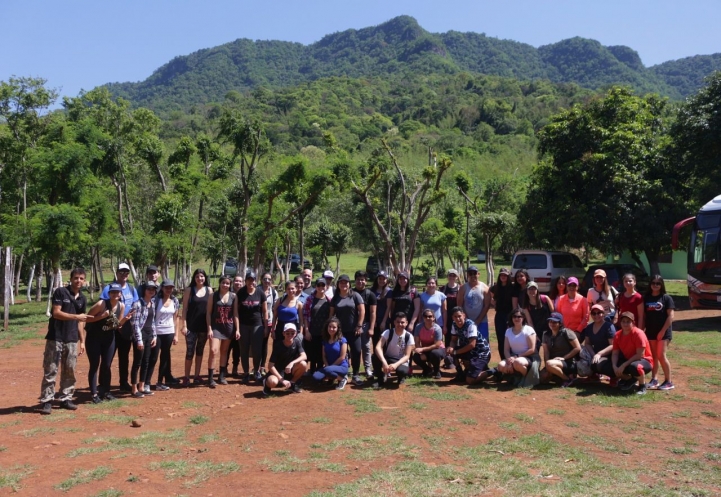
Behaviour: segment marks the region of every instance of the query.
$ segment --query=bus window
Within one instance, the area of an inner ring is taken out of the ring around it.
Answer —
[[[693,262],[696,266],[698,270],[719,265],[721,258],[719,252],[719,228],[713,229],[697,230],[694,237],[693,256]]]

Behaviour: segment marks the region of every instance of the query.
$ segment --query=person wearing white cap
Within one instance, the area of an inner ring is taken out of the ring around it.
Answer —
[[[300,383],[305,373],[308,369],[307,357],[302,344],[302,340],[297,334],[297,326],[293,323],[288,323],[283,327],[283,340],[274,340],[273,349],[268,366],[268,374],[263,381],[263,395],[267,397],[272,389],[282,387],[291,390],[295,393],[301,393]]]
[[[121,285],[121,296],[120,300],[124,305],[124,312],[123,316],[126,320],[122,327],[116,332],[115,345],[118,358],[119,382],[121,391],[131,392],[132,388],[129,382],[129,354],[133,344],[133,327],[131,322],[128,318],[128,314],[131,312],[133,304],[139,300],[138,294],[135,288],[128,282],[130,271],[129,265],[125,263],[120,263],[117,269],[115,278],[113,282]],[[100,299],[105,300],[109,300],[109,294],[110,284],[107,284],[101,293]]]
[[[325,278],[327,285],[326,292],[326,296],[330,299],[332,299],[334,295],[334,286],[333,288],[334,273],[330,270],[326,270],[323,274],[323,278]]]

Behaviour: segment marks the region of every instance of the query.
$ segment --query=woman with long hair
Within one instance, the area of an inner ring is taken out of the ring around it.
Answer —
[[[583,348],[581,352],[581,358],[587,357],[590,371],[590,379],[597,379],[598,375],[604,370],[604,362],[609,361],[612,350],[613,342],[616,332],[614,325],[609,321],[604,318],[605,314],[605,309],[599,304],[594,304],[591,308],[590,314],[592,321],[584,331],[584,341]]]
[[[434,314],[434,321],[442,330],[447,318],[446,295],[438,290],[437,278],[433,277],[429,277],[426,281],[426,289],[415,298],[414,306],[419,308],[421,313],[428,309]],[[424,322],[417,324],[426,324]]]
[[[623,283],[625,291],[621,293],[617,297],[617,305],[616,303],[617,315],[626,312],[631,312],[634,316],[634,324],[640,329],[644,330],[644,298],[636,289],[636,277],[632,273],[628,273],[623,276]]]
[[[284,326],[289,323],[293,323],[297,330],[300,326],[300,318],[302,315],[302,305],[299,299],[297,298],[296,285],[294,281],[286,281],[284,289],[285,292],[283,296],[277,300],[273,312],[273,328],[275,332],[273,336],[274,340],[283,341]]]
[[[387,306],[388,312],[386,320],[387,323],[393,323],[395,315],[400,312],[404,313],[408,319],[408,330],[412,331],[418,317],[419,309],[415,305],[415,294],[410,283],[408,273],[404,272],[398,273],[395,286],[387,299]]]
[[[514,309],[519,307],[524,309],[525,305],[526,286],[532,279],[526,269],[522,268],[514,274],[514,283],[512,293],[512,308]]]
[[[672,337],[672,324],[674,317],[675,304],[671,296],[667,294],[663,278],[657,274],[651,278],[649,289],[644,296],[645,326],[645,333],[650,345],[653,359],[652,377],[648,388],[666,391],[674,388],[671,376],[670,364],[667,357],[667,349]],[[664,382],[659,385],[657,379],[659,362],[664,374]]]
[[[558,303],[560,296],[567,294],[567,279],[565,275],[561,275],[556,278],[552,280],[550,289],[549,296],[553,302],[554,308],[558,308]]]
[[[346,338],[342,335],[340,319],[334,317],[326,321],[322,329],[322,362],[323,366],[316,371],[313,375],[314,379],[319,382],[327,379],[333,382],[337,380],[336,390],[343,390],[347,382],[348,365],[347,356],[348,347]],[[322,290],[325,292],[325,285]]]
[[[614,320],[616,311],[615,306],[615,300],[618,292],[609,284],[606,273],[603,269],[598,269],[594,271],[593,282],[593,287],[588,290],[587,297],[589,307],[596,305],[600,305],[604,310],[604,317],[611,321]]]
[[[268,355],[268,341],[273,324],[275,306],[279,296],[278,291],[272,286],[273,278],[271,273],[266,272],[261,275],[261,290],[266,294],[266,305],[267,309],[266,318],[267,320],[265,324],[263,346],[261,356],[260,368],[256,370],[256,380],[260,381],[265,371],[265,362]]]
[[[441,363],[445,356],[445,345],[443,339],[443,329],[435,322],[435,314],[431,309],[427,308],[422,311],[422,323],[418,324],[415,329],[414,334],[416,346],[412,355],[412,359],[417,365],[421,367],[423,376],[433,376],[434,379],[441,379],[440,367]]]
[[[157,291],[157,283],[149,280],[145,285],[144,295],[137,301],[133,302],[132,319],[134,334],[134,350],[131,371],[131,384],[133,397],[141,398],[147,395],[153,395],[150,386],[145,382],[153,375],[150,366],[151,355],[157,343],[155,323],[155,298]]]
[[[208,339],[206,318],[208,302],[213,290],[209,285],[207,275],[203,269],[198,268],[194,271],[191,284],[184,292],[182,309],[183,333],[186,339],[185,375],[183,381],[183,386],[188,386],[190,382],[190,373],[194,355],[196,357],[195,368],[194,384],[202,384],[200,373],[205,345]]]
[[[501,268],[498,275],[496,284],[491,287],[490,291],[493,296],[493,300],[495,304],[495,311],[494,324],[497,341],[497,346],[500,358],[505,360],[504,343],[505,334],[507,327],[507,317],[513,307],[513,301],[512,297],[513,291],[513,284],[510,277],[510,271],[506,268]]]
[[[544,335],[542,339],[542,344],[545,366],[544,375],[546,380],[550,380],[553,375],[563,380],[563,388],[570,386],[576,378],[576,367],[575,362],[581,350],[581,346],[575,333],[571,330],[563,326],[563,317],[560,313],[554,312],[548,318],[549,328],[549,332]]]
[[[315,292],[307,296],[303,309],[302,317],[304,333],[304,339],[303,346],[308,358],[309,368],[310,372],[314,373],[323,367],[323,331],[330,314],[330,300],[326,294],[327,281],[323,278],[318,278],[315,284]]]
[[[500,373],[507,374],[517,374],[524,378],[533,364],[532,363],[538,356],[536,349],[536,343],[537,337],[534,329],[527,324],[525,315],[523,311],[520,307],[515,307],[509,315],[508,326],[504,340],[504,352],[506,359],[500,361],[497,368]]]
[[[179,315],[180,307],[179,301],[173,294],[175,286],[172,280],[164,280],[161,285],[161,289],[160,293],[156,298],[155,312],[156,330],[158,342],[159,366],[156,386],[156,390],[164,391],[169,389],[169,385],[173,385],[181,382],[173,377],[171,367],[171,346],[178,344]]]
[[[231,337],[240,338],[237,302],[237,295],[231,291],[231,278],[223,274],[219,279],[218,291],[213,294],[212,298],[208,300],[206,318],[208,337],[211,345],[208,360],[208,385],[211,389],[217,386],[214,377],[214,369],[215,357],[220,354],[220,368],[218,382],[222,385],[227,385],[227,363]]]
[[[108,299],[102,299],[95,303],[88,313],[85,329],[86,335],[85,343],[87,356],[90,364],[88,372],[88,380],[92,397],[92,402],[96,404],[104,400],[115,400],[114,396],[110,393],[112,360],[115,353],[115,334],[126,322],[132,318],[132,314],[124,315],[124,305],[121,301],[122,286],[116,282],[109,284]]]
[[[526,289],[526,306],[524,310],[528,323],[536,332],[537,339],[536,344],[537,350],[539,350],[543,339],[544,333],[550,331],[549,318],[554,311],[553,303],[549,297],[539,293],[537,282],[529,282]]]
[[[352,380],[354,385],[359,386],[363,384],[360,374],[360,368],[362,361],[362,326],[365,314],[365,304],[362,297],[350,287],[350,277],[344,274],[337,279],[337,286],[330,304],[330,317],[335,317],[339,319],[343,336],[347,339],[350,354],[352,370]]]

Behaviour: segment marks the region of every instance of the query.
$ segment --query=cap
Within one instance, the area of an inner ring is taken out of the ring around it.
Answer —
[[[164,287],[173,287],[175,286],[173,281],[171,280],[163,280],[161,286]]]
[[[292,329],[292,330],[297,332],[297,329],[295,324],[293,323],[286,323],[284,326],[283,330],[284,332]]]
[[[159,270],[157,266],[155,265],[148,265],[146,269],[146,273],[153,272],[159,272]]]
[[[397,274],[398,278],[403,277],[407,279],[409,279],[409,276],[407,272],[403,271]]]
[[[449,269],[447,273],[449,275],[453,275],[458,276],[458,272],[457,270],[452,268],[453,269]]]
[[[152,280],[145,283],[145,288],[153,288],[157,289],[158,288],[158,284],[154,281],[153,282]]]
[[[108,288],[108,292],[117,291],[122,291],[122,287],[119,283],[113,282],[114,283],[110,283]]]
[[[475,265],[471,265],[473,266],[468,267],[467,272],[470,272],[475,271],[477,274],[479,270],[478,269]]]
[[[246,274],[245,279],[251,279],[256,280],[257,278],[257,277],[254,271],[248,271]]]
[[[563,324],[563,316],[562,314],[557,312],[553,312],[547,319],[547,321],[552,321],[557,322],[561,324]]]
[[[509,269],[505,268],[501,268],[499,272],[499,275],[506,274],[506,275],[510,275],[510,273]]]
[[[118,266],[118,271],[125,270],[130,271],[130,268],[128,264],[124,263],[120,263]]]
[[[380,271],[377,273],[377,277],[382,277],[387,278],[388,276],[386,272],[384,271]]]
[[[350,282],[350,279],[348,275],[346,274],[344,274],[340,276],[337,281],[340,282]]]
[[[591,307],[591,311],[596,310],[598,310],[602,312],[605,312],[605,309],[599,304],[595,304]]]
[[[538,284],[534,281],[530,281],[532,282],[528,282],[527,287],[527,289],[533,288],[538,289]]]
[[[621,318],[629,318],[630,320],[635,322],[635,317],[633,313],[629,311],[628,311],[621,313]]]
[[[321,285],[326,286],[327,283],[325,279],[321,277],[316,280],[316,285]]]
[[[579,283],[577,278],[575,277],[569,277],[567,281],[567,286],[568,286],[574,283],[577,287]]]
[[[598,269],[594,271],[594,277],[597,276],[601,276],[605,278],[607,277],[606,272],[602,269]]]
[[[326,270],[325,272],[324,270],[323,277],[326,278],[334,278],[334,275],[332,271],[328,270]]]

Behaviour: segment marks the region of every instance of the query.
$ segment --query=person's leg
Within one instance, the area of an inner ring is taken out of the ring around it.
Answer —
[[[369,325],[367,322],[363,327],[363,331],[361,336],[361,340],[362,356],[366,378],[369,379],[373,376],[373,366],[371,358],[372,352],[372,339],[369,333]]]
[[[468,361],[467,373],[466,378],[466,383],[469,385],[474,385],[486,380],[494,373],[488,369],[488,362],[480,357],[474,357]]]
[[[397,367],[395,372],[397,377],[398,377],[398,381],[399,385],[405,382],[406,377],[409,375],[409,366],[404,364],[404,365]]]
[[[265,337],[265,328],[262,324],[253,328],[251,343],[251,347],[253,358],[253,365],[256,376],[265,366],[265,362],[267,354],[267,350],[269,337]]]
[[[144,333],[142,338],[144,346],[141,356],[139,371],[138,386],[138,390],[144,391],[146,383],[145,383],[150,363],[151,357],[153,353],[153,347],[151,347],[152,337],[151,333]]]
[[[437,348],[439,349],[434,349],[427,353],[426,356],[431,367],[433,376],[436,376],[440,374],[440,366],[441,362],[445,356],[445,349],[441,348]]]
[[[500,361],[497,367],[498,371],[504,374],[513,374],[514,370],[513,365],[508,363],[505,359],[501,361]]]
[[[269,374],[270,375],[266,376],[264,382],[265,382],[265,386],[269,389],[277,388],[282,385],[279,380],[275,375]]]
[[[228,374],[227,369],[230,347],[231,349],[231,340],[220,340],[220,371],[219,382],[224,385],[228,383],[226,377]]]
[[[159,348],[159,360],[157,380],[157,384],[162,384],[164,380],[168,385],[171,381],[172,375],[170,369],[170,358],[173,335],[171,334],[157,336],[158,344],[155,346]]]
[[[664,383],[672,383],[671,379],[670,364],[667,357],[667,349],[669,344],[669,340],[663,339],[665,340],[657,340],[657,357],[663,371],[664,375]],[[656,367],[656,361],[654,361],[654,367]]]
[[[428,354],[420,354],[414,352],[412,355],[412,361],[421,368],[423,376],[429,375],[431,371],[431,367],[428,361]]]
[[[198,338],[196,333],[189,329],[185,337],[186,345],[185,368],[184,382],[187,385],[189,381],[192,365]]]
[[[658,369],[659,369],[658,346],[658,340],[649,340],[650,347],[653,361],[651,379],[652,382],[657,381]]]
[[[77,342],[71,342],[69,343],[64,343],[61,356],[61,362],[60,369],[61,371],[60,386],[61,391],[59,401],[71,401],[75,388],[75,372],[77,357]]]
[[[195,351],[195,375],[196,381],[200,381],[200,373],[202,366],[202,360],[204,353],[205,346],[208,341],[208,332],[197,333],[197,339]]]
[[[350,355],[352,364],[352,373],[355,381],[357,376],[359,376],[362,351],[362,343],[361,336],[352,335],[350,338],[346,337],[348,341],[348,345],[350,350]]]
[[[112,361],[115,351],[115,332],[104,332],[100,345],[100,354],[99,387],[98,392],[100,396],[105,396],[109,395],[111,387],[112,365]]]
[[[85,341],[86,353],[89,363],[88,376],[88,380],[91,396],[94,397],[99,394],[98,389],[98,372],[100,368],[101,358],[101,332],[87,334]]]
[[[157,364],[160,352],[160,344],[157,338],[155,347],[151,347],[150,351],[148,355],[148,362],[147,366],[146,373],[143,380],[145,385],[151,385],[154,371]]]
[[[220,352],[220,344],[221,340],[217,338],[212,338],[209,349],[208,366],[208,372],[209,386],[215,386],[214,375],[214,365],[216,356],[218,356]]]
[[[144,351],[139,349],[137,345],[133,344],[133,358],[131,370],[130,375],[130,380],[134,394],[137,390],[138,384],[138,378],[139,372],[141,368],[141,364]]]
[[[496,313],[494,318],[495,334],[497,341],[497,347],[500,359],[501,360],[505,359],[504,347],[505,339],[505,333],[507,328],[506,323],[506,316],[503,316],[502,313]]]
[[[119,385],[127,387],[129,378],[129,358],[130,352],[133,347],[133,340],[125,337],[132,337],[133,330],[131,321],[127,321],[123,326],[121,331],[116,332],[116,346],[118,358],[119,378]]]
[[[61,352],[57,347],[62,347],[62,343],[51,340],[46,340],[46,343],[43,358],[43,378],[41,386],[40,403],[48,403],[55,399],[55,388]]]
[[[568,378],[563,371],[563,365],[562,361],[556,359],[552,359],[546,362],[546,370],[550,375],[559,377],[563,379],[563,380],[567,380]]]
[[[530,362],[527,358],[523,357],[517,357],[513,364],[514,371],[520,373],[523,377],[527,374],[529,365],[530,367]]]
[[[300,361],[294,365],[291,371],[292,378],[291,381],[293,383],[299,384],[302,379],[304,374],[308,371],[309,366],[307,361]]]
[[[380,340],[381,331],[377,327],[372,338],[373,345],[372,346],[373,351],[371,357],[373,376],[377,379],[383,377],[383,373],[381,369],[381,362],[378,358],[375,353],[375,349],[377,344]]]
[[[267,337],[263,330],[262,346],[259,363],[254,361],[254,367],[256,368],[256,372],[260,371],[265,369],[265,364],[268,354],[268,344],[270,337],[270,332]]]
[[[240,362],[243,375],[246,376],[250,373],[250,358],[251,342],[253,335],[254,327],[245,325],[240,325],[240,340],[238,341],[240,353]]]
[[[601,374],[609,377],[610,378],[614,378],[615,374],[613,369],[613,365],[610,357],[601,357],[598,363],[591,363],[591,369],[598,374]]]

